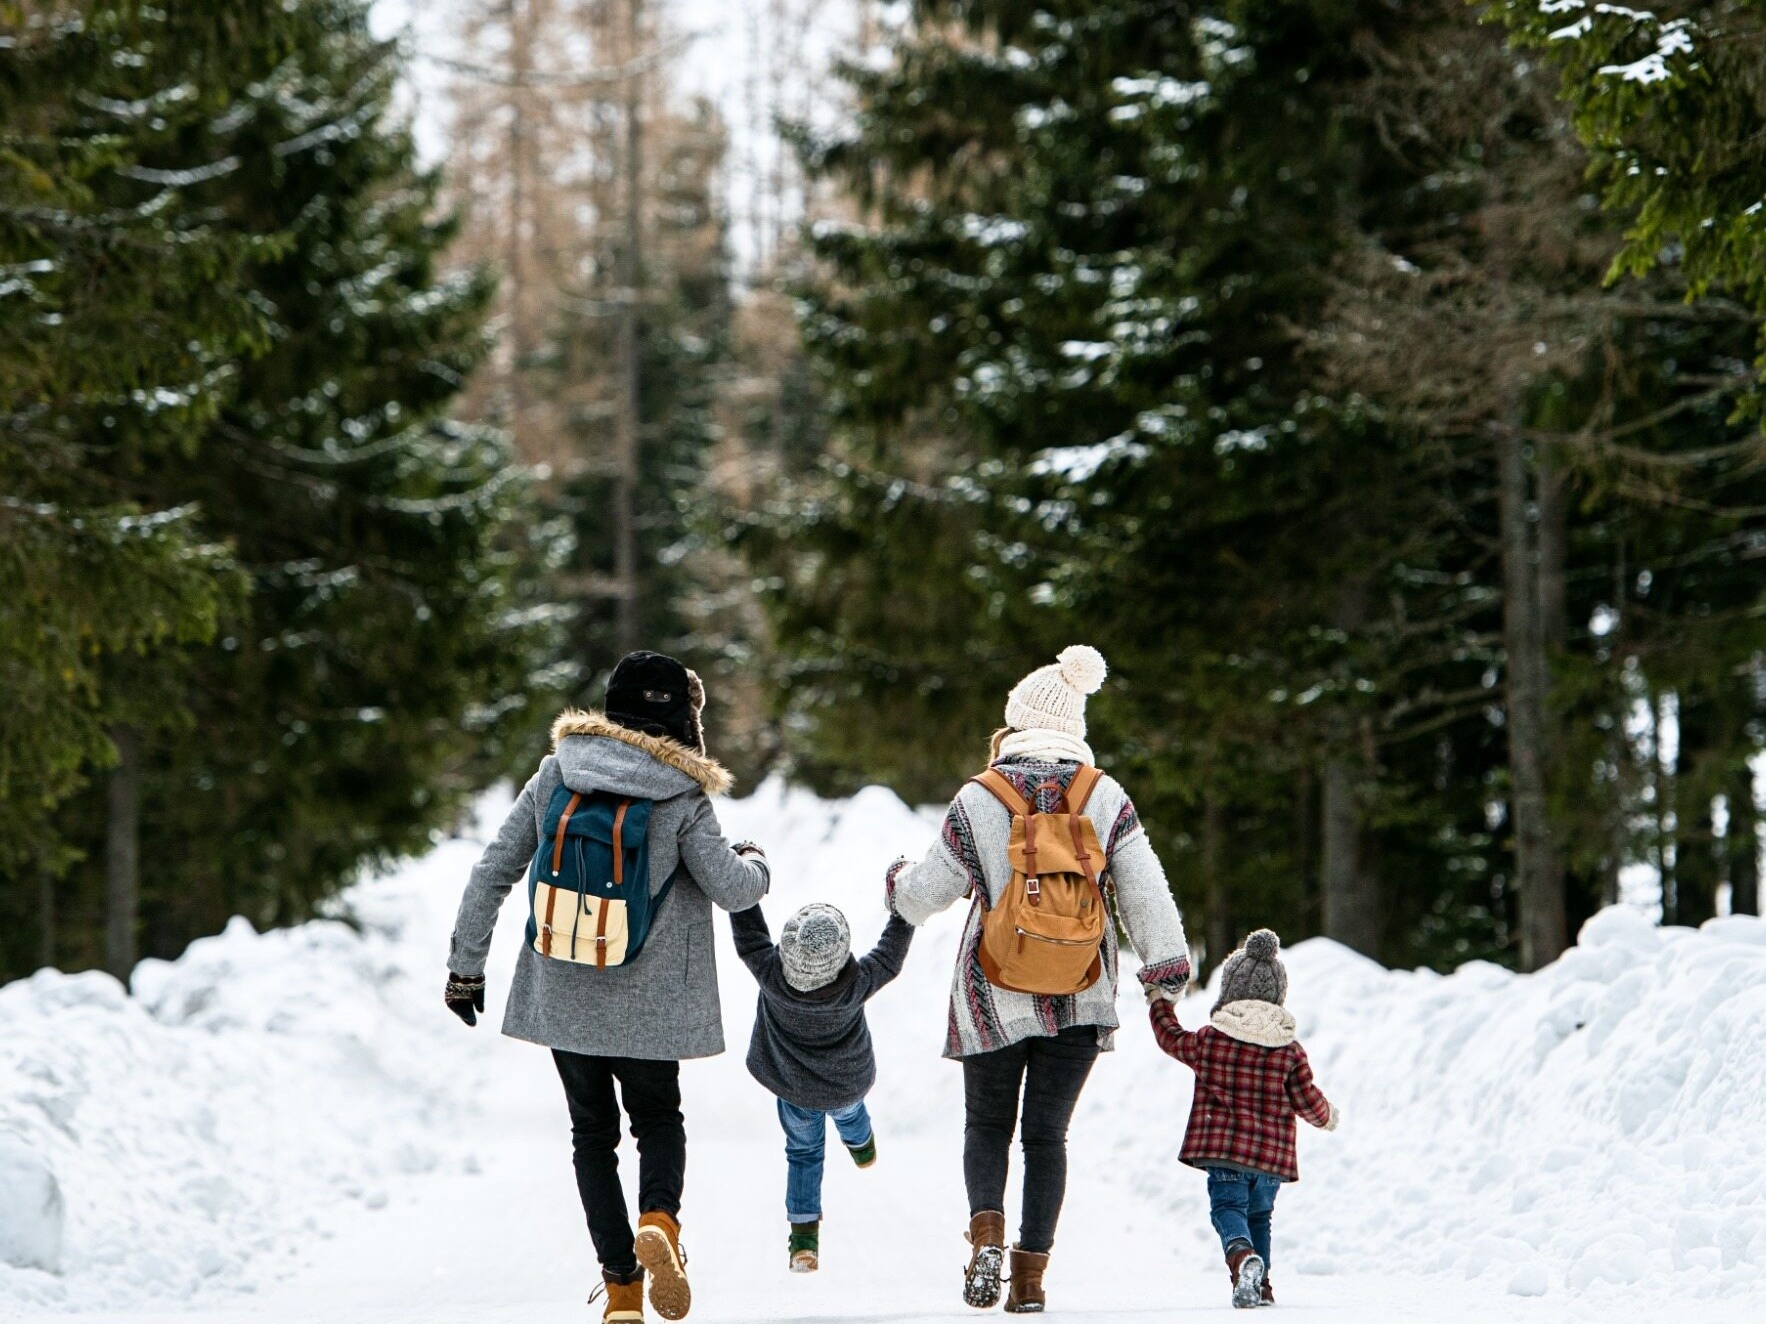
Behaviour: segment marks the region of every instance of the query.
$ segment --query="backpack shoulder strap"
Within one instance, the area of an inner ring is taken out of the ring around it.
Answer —
[[[1007,777],[996,769],[990,768],[971,780],[988,791],[1014,815],[1027,818],[1032,815],[1033,809]]]
[[[1081,765],[1067,789],[1066,796],[1069,814],[1078,815],[1084,813],[1090,798],[1103,774],[1098,768],[1086,765]]]

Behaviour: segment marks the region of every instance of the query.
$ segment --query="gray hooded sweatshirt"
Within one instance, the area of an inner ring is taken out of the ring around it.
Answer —
[[[540,842],[547,806],[560,781],[574,791],[606,791],[654,801],[647,835],[653,896],[680,864],[683,870],[657,913],[643,949],[631,964],[603,970],[544,957],[524,943],[506,1008],[503,1032],[512,1037],[579,1054],[674,1061],[717,1055],[725,1050],[713,942],[712,905],[735,912],[755,905],[767,891],[769,876],[765,862],[737,855],[725,840],[709,797],[727,791],[732,779],[718,763],[674,740],[626,730],[601,714],[569,711],[553,725],[554,754],[544,759],[471,874],[459,910],[450,951],[450,970],[463,975],[482,974],[499,912],[511,889],[519,884],[524,898],[527,868]]]

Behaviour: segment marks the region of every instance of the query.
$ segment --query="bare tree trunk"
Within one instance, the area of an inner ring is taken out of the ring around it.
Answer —
[[[1548,666],[1540,621],[1538,561],[1528,504],[1528,466],[1519,430],[1504,426],[1497,434],[1499,509],[1504,587],[1504,635],[1507,658],[1507,729],[1511,783],[1510,814],[1514,839],[1515,881],[1519,896],[1522,969],[1535,970],[1557,958],[1566,946],[1563,888],[1548,814],[1546,689]]]
[[[1201,850],[1206,902],[1206,958],[1209,969],[1216,966],[1235,948],[1234,919],[1222,867],[1224,832],[1224,812],[1217,793],[1209,792],[1203,804]]]
[[[1378,956],[1378,910],[1375,890],[1364,872],[1361,849],[1361,826],[1357,797],[1355,762],[1341,753],[1326,760],[1322,775],[1322,920],[1325,935],[1369,956]]]
[[[636,71],[627,79],[625,112],[624,191],[625,216],[619,279],[622,308],[619,338],[620,384],[617,467],[612,504],[614,575],[617,586],[615,639],[621,655],[637,649],[640,643],[639,607],[637,501],[641,415],[640,307],[642,202],[642,118],[644,79]],[[643,0],[627,0],[627,60],[637,60],[643,43]]]
[[[39,927],[39,967],[52,968],[56,965],[57,953],[57,880],[50,870],[45,867],[39,869],[39,892],[38,905]]]
[[[1330,721],[1331,750],[1322,767],[1321,846],[1321,879],[1322,927],[1325,935],[1366,955],[1377,957],[1379,946],[1377,888],[1364,867],[1359,791],[1366,769],[1357,754],[1353,715],[1345,708]],[[1347,579],[1337,596],[1332,613],[1333,624],[1351,637],[1366,624],[1370,586],[1365,576]]]
[[[106,900],[106,969],[127,986],[136,962],[139,907],[139,812],[142,776],[140,735],[133,727],[119,727],[110,734],[118,752],[118,762],[107,778]]]
[[[1728,833],[1729,879],[1731,890],[1731,914],[1761,914],[1759,897],[1760,851],[1758,835],[1759,811],[1754,796],[1754,778],[1752,769],[1744,758],[1733,776],[1729,798],[1730,810]]]
[[[510,431],[521,454],[530,454],[531,440],[525,431],[529,413],[526,375],[533,361],[533,331],[527,300],[528,195],[526,173],[529,154],[529,133],[526,78],[532,72],[533,36],[528,0],[507,0],[510,78],[508,148],[509,187],[506,244],[503,260],[509,315],[510,358],[505,400]]]

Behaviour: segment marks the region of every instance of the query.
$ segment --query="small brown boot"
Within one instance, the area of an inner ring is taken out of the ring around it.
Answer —
[[[991,1309],[999,1304],[1001,1292],[1001,1276],[1005,1253],[1005,1221],[1003,1212],[983,1211],[972,1216],[968,1237],[972,1252],[965,1275],[963,1296],[966,1304],[979,1309]]]
[[[618,1275],[604,1271],[601,1293],[605,1298],[603,1324],[643,1324],[644,1273],[640,1270],[629,1275]]]
[[[1261,1297],[1265,1273],[1264,1263],[1248,1243],[1239,1243],[1226,1253],[1226,1260],[1233,1286],[1232,1304],[1236,1308],[1258,1308],[1262,1303]]]
[[[1043,1277],[1048,1265],[1049,1254],[1029,1252],[1015,1246],[1011,1251],[1010,1287],[1005,1309],[1009,1313],[1042,1313],[1046,1303],[1043,1287]]]
[[[650,1303],[664,1320],[677,1321],[686,1317],[691,1307],[691,1292],[685,1270],[685,1258],[680,1249],[678,1223],[674,1217],[660,1210],[641,1214],[635,1241],[636,1257],[648,1276]]]
[[[1260,1306],[1271,1307],[1276,1304],[1271,1281],[1266,1270],[1261,1289]]]

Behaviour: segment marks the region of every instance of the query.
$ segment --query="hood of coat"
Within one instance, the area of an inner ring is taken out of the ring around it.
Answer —
[[[697,788],[713,796],[725,794],[733,785],[733,776],[716,761],[674,739],[630,730],[599,712],[570,709],[559,715],[552,728],[553,745],[565,785],[576,791],[602,790],[656,801],[672,798]]]
[[[1210,1021],[1215,1028],[1232,1039],[1269,1048],[1281,1047],[1293,1042],[1298,1034],[1295,1018],[1283,1006],[1262,1000],[1244,999],[1227,1003],[1212,1014]]]

